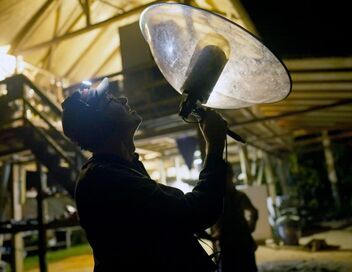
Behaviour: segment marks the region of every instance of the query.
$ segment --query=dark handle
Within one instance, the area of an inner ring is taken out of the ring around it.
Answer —
[[[243,144],[246,144],[245,140],[239,135],[229,129],[227,129],[227,135],[234,139],[234,140]]]
[[[200,107],[192,110],[192,115],[198,119],[198,121],[202,121],[203,118],[205,113],[205,109]],[[229,136],[236,141],[242,143],[242,144],[246,144],[245,140],[239,135],[229,129],[228,128],[226,132],[228,136]]]

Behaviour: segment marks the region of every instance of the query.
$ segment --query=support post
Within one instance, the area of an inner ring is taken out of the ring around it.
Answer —
[[[20,196],[21,181],[20,178],[20,166],[13,163],[12,168],[12,175],[11,198],[11,210],[12,214],[11,218],[16,221],[22,220],[22,208]],[[23,240],[22,233],[17,233],[12,235],[11,243],[12,245],[11,271],[22,272],[23,270]]]
[[[255,148],[253,148],[252,151],[253,156],[251,164],[251,170],[250,172],[252,177],[252,181],[254,182],[256,175],[257,177],[258,160],[258,150]]]
[[[330,181],[331,185],[332,193],[335,203],[336,209],[340,209],[341,204],[337,183],[338,181],[336,171],[334,164],[334,159],[333,152],[332,152],[330,139],[327,131],[323,131],[322,134],[322,142],[323,144],[326,163],[328,173],[328,177]]]
[[[199,147],[199,149],[201,153],[201,158],[203,162],[204,163],[206,155],[206,143],[204,139],[203,135],[199,127],[197,127],[197,135]]]
[[[166,175],[165,166],[163,161],[162,158],[159,160],[158,161],[158,165],[160,176],[160,181],[158,181],[162,184],[166,185]]]
[[[264,173],[264,167],[265,163],[263,157],[262,160],[261,160],[259,165],[258,172],[256,180],[256,184],[258,185],[262,185],[263,181]]]
[[[47,245],[47,241],[45,225],[45,211],[44,194],[46,187],[47,183],[46,178],[46,173],[45,173],[42,165],[38,164],[37,167],[37,171],[39,175],[38,185],[37,190],[38,191],[37,196],[37,205],[38,227],[38,235],[39,239],[38,243],[39,249],[39,261],[40,271],[43,272],[48,272],[46,259]]]
[[[180,156],[175,156],[175,161],[176,177],[176,181],[179,182],[181,181],[180,170]]]
[[[288,177],[284,161],[281,159],[276,159],[278,165],[277,172],[279,180],[281,186],[282,192],[284,195],[288,195],[287,180]]]
[[[6,205],[8,194],[8,189],[10,177],[11,167],[10,163],[5,163],[2,165],[0,175],[1,173],[0,180],[0,221],[4,221],[4,213]],[[3,246],[3,241],[4,235],[0,233],[0,248]],[[0,249],[0,259],[1,261],[1,251]]]
[[[253,181],[251,173],[250,164],[248,158],[248,154],[247,147],[240,144],[238,144],[239,150],[241,170],[242,174],[244,174],[244,178],[245,182],[248,186],[251,186]]]
[[[271,196],[273,207],[276,215],[277,212],[276,209],[276,197],[277,195],[275,185],[275,179],[274,174],[272,168],[271,161],[269,155],[263,153],[264,165],[264,169],[267,186],[269,194],[270,198]]]

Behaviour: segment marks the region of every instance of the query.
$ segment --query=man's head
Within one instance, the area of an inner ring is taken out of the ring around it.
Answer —
[[[129,137],[133,137],[134,133],[141,122],[141,117],[134,111],[130,109],[127,98],[123,97],[115,97],[109,93],[108,82],[107,78],[102,81],[96,89],[84,89],[75,92],[62,103],[63,110],[62,121],[64,134],[84,149],[95,152],[107,142],[111,140],[122,141]]]

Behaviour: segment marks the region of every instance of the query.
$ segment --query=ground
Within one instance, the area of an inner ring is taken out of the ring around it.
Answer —
[[[292,272],[297,271],[308,272],[348,272],[352,271],[352,227],[340,230],[336,230],[324,232],[307,237],[302,238],[300,241],[301,247],[285,247],[259,246],[256,255],[258,266],[260,272]],[[62,257],[63,259],[56,261],[54,257],[49,256],[49,272],[85,272],[92,271],[93,263],[93,259],[87,246],[78,250],[72,249],[70,253]],[[339,249],[312,252],[302,246],[314,238],[321,239],[325,239],[328,245],[339,245]],[[36,268],[34,269],[26,269],[26,271],[35,272],[40,271]],[[76,251],[79,256],[66,257],[75,254]]]

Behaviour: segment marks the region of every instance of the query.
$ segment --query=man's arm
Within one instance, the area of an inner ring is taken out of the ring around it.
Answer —
[[[216,158],[208,158],[207,163],[200,174],[199,181],[192,192],[184,194],[181,190],[172,189],[167,186],[161,186],[151,179],[137,175],[127,170],[123,171],[108,167],[104,167],[94,171],[96,176],[101,176],[100,171],[109,179],[104,181],[104,200],[107,206],[112,208],[118,212],[126,212],[127,206],[131,216],[147,220],[152,220],[169,224],[176,225],[189,231],[196,232],[209,227],[215,223],[222,209],[224,191],[225,189],[225,180],[226,166],[223,159],[214,157]]]
[[[167,190],[165,190],[154,181],[146,177],[136,175],[113,168],[107,169],[103,169],[104,172],[109,171],[108,177],[109,189],[105,192],[107,196],[105,199],[109,201],[113,205],[119,207],[127,204],[129,209],[135,218],[139,218],[147,220],[154,220],[179,226],[191,231],[196,232],[209,227],[215,223],[222,208],[224,191],[225,191],[226,165],[222,158],[225,142],[227,125],[220,115],[213,111],[207,111],[203,121],[200,126],[206,142],[206,157],[204,161],[204,167],[199,176],[199,182],[195,187],[192,192],[185,194],[175,194]]]

